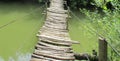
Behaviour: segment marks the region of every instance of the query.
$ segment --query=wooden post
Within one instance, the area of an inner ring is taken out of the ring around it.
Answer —
[[[99,38],[99,61],[107,61],[107,43],[105,39],[103,38]]]

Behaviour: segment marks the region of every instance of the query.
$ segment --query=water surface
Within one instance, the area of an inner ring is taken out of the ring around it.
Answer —
[[[38,40],[37,41],[36,35],[42,25],[44,21],[44,18],[42,14],[41,13],[43,10],[43,8],[39,9],[37,9],[41,7],[41,5],[31,4],[12,3],[0,3],[0,26],[4,26],[3,25],[8,23],[14,20],[16,21],[8,25],[7,26],[0,29],[0,61],[29,61],[31,53],[33,52],[35,44],[36,44]],[[84,19],[77,20],[77,19],[73,17],[74,18],[69,21],[69,28],[70,36],[72,40],[76,40],[80,42],[81,43],[77,45],[73,45],[73,48],[75,52],[84,53],[91,53],[92,49],[97,49],[97,39],[96,35],[92,35],[88,30],[84,30],[87,28],[85,28],[83,23],[85,23],[84,20]]]

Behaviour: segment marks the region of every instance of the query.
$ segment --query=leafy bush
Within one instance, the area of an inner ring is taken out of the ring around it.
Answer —
[[[92,34],[96,34],[97,36],[101,36],[107,39],[108,43],[110,43],[118,52],[119,55],[120,53],[120,40],[119,42],[120,38],[120,15],[118,11],[110,12],[107,11],[105,15],[98,14],[98,12],[91,12],[87,10],[83,9],[85,10],[81,10],[81,12],[83,12],[86,16],[86,23],[85,27],[86,25],[86,30],[89,30]],[[120,59],[118,55],[113,51],[113,49],[109,46],[108,52],[109,54],[108,53],[109,58],[109,61],[120,61]],[[90,25],[92,26],[89,26]]]
[[[108,9],[112,10],[115,9],[119,9],[120,7],[120,0],[67,0],[70,7],[75,9],[78,8],[88,8],[89,9],[94,8],[98,8],[99,11],[99,7],[100,8],[104,10],[108,10]]]
[[[95,9],[99,10],[103,9],[101,10],[110,10],[119,9],[120,7],[120,0],[66,0],[68,5],[69,7],[70,5],[70,8],[74,9],[85,8],[91,10],[95,10]],[[45,2],[49,0],[47,0],[39,0],[39,2]]]

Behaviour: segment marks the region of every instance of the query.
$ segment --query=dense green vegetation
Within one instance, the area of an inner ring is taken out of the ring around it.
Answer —
[[[84,36],[86,37],[90,37],[90,36],[94,37],[90,40],[94,39],[95,36],[92,35],[96,35],[98,37],[102,37],[106,38],[106,39],[108,42],[108,58],[109,60],[107,61],[120,61],[120,41],[119,43],[120,37],[120,1],[118,0],[81,0],[73,1],[75,0],[70,0],[71,2],[70,1],[71,8],[74,7],[72,8],[76,8],[81,11],[79,12],[84,14],[83,15],[82,17],[85,16],[84,19],[81,19],[77,14],[76,17],[74,14],[75,18],[78,18],[75,20],[79,20],[79,21],[76,21],[80,23],[81,25],[80,27],[84,29],[84,32],[86,32],[86,35],[90,33],[92,34],[88,36]],[[80,20],[83,20],[82,21],[82,23],[82,24],[81,23],[81,22],[79,22]]]
[[[107,10],[111,10],[112,11],[118,9],[116,10],[120,10],[120,0],[65,0],[67,1],[67,5],[71,7],[70,8],[79,10],[79,8],[85,8],[89,10],[96,10],[100,11]],[[39,0],[39,2],[45,2],[50,0]]]
[[[120,0],[66,0],[68,1],[68,5],[72,8],[78,9],[81,8],[86,8],[90,10],[96,10],[96,9],[100,11],[103,10],[110,10],[119,9],[120,7]]]
[[[86,10],[82,10],[82,13],[83,11],[86,16],[86,19],[85,24],[87,25],[84,26],[86,29],[87,30],[93,34],[95,34],[99,36],[99,37],[103,37],[106,38],[106,39],[111,46],[112,44],[113,48],[118,52],[117,55],[115,51],[113,51],[113,49],[109,46],[108,45],[109,48],[108,53],[109,51],[108,55],[109,61],[120,61],[120,57],[119,59],[120,55],[119,57],[120,51],[120,40],[119,42],[120,38],[120,15],[119,11],[110,12],[106,11],[107,12],[103,15],[97,13],[99,12],[91,12]]]

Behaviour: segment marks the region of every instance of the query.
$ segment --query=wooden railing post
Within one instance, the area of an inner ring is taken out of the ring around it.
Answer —
[[[107,43],[105,39],[103,38],[99,38],[99,61],[107,61]]]

